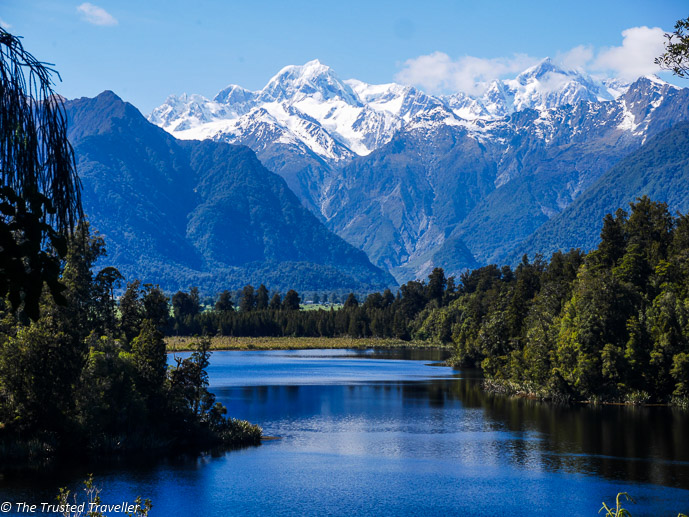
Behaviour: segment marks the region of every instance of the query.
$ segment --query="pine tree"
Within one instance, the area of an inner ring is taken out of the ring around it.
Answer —
[[[215,304],[215,310],[221,312],[229,312],[234,311],[234,305],[232,301],[232,294],[227,290],[223,290],[225,291],[221,292]]]
[[[263,310],[268,309],[269,301],[269,294],[267,289],[264,284],[260,284],[256,296],[256,310]]]
[[[300,308],[300,299],[298,293],[295,291],[290,289],[286,294],[282,303],[282,310],[291,311],[298,311]]]

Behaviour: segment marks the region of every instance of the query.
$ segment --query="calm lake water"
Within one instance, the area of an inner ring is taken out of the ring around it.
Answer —
[[[137,464],[92,466],[104,502],[132,501],[138,493],[153,500],[152,516],[385,515],[474,515],[479,516],[598,515],[602,500],[612,504],[618,492],[628,491],[637,502],[628,506],[633,515],[674,516],[681,511],[689,514],[689,412],[666,408],[594,407],[559,407],[527,400],[509,399],[484,393],[476,374],[431,364],[444,358],[441,352],[312,350],[300,351],[215,352],[209,371],[212,388],[231,415],[260,424],[267,435],[279,437],[260,446],[213,455]],[[59,485],[78,486],[86,471],[68,470],[56,475],[0,478],[0,501],[53,501]]]

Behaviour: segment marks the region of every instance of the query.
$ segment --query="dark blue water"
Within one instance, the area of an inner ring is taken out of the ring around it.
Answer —
[[[530,515],[597,515],[602,501],[613,502],[617,492],[629,492],[638,503],[627,506],[633,515],[669,515],[689,511],[689,412],[666,408],[592,407],[559,407],[521,399],[509,399],[484,393],[475,374],[429,364],[443,358],[439,352],[266,351],[260,352],[215,352],[209,372],[213,390],[232,415],[260,424],[267,435],[280,437],[257,447],[224,453],[137,464],[95,467],[97,484],[103,487],[102,497],[105,502],[131,501],[138,493],[154,501],[153,516],[298,515]],[[49,477],[0,479],[0,500],[52,500],[59,485],[75,486],[85,473],[69,470]]]

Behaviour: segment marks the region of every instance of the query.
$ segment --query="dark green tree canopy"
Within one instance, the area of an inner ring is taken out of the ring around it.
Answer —
[[[270,303],[269,304],[269,309],[272,310],[280,310],[282,303],[281,297],[279,293],[275,293],[271,299]]]
[[[256,296],[255,292],[254,287],[250,285],[246,285],[243,289],[241,294],[240,307],[241,312],[248,312],[253,311],[256,307]]]
[[[261,284],[258,289],[256,295],[256,310],[264,310],[268,309],[269,303],[269,295],[268,290],[264,284]]]
[[[282,303],[282,310],[291,310],[298,311],[300,307],[300,299],[298,293],[294,290],[290,290],[286,293]]]
[[[224,290],[224,291],[220,293],[216,302],[215,307],[216,311],[225,312],[234,311],[234,305],[232,301],[232,294],[228,290]]]

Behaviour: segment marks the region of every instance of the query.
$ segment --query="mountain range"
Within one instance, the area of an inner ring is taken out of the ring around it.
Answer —
[[[482,264],[513,262],[521,252],[535,253],[534,242],[549,250],[555,245],[542,236],[555,222],[574,217],[571,207],[619,164],[681,122],[689,120],[689,90],[673,86],[651,75],[630,83],[614,80],[597,80],[580,71],[563,69],[547,58],[510,80],[495,80],[480,96],[460,92],[442,96],[431,96],[413,87],[396,84],[372,85],[356,80],[341,80],[333,70],[317,61],[283,68],[263,89],[253,92],[232,84],[210,99],[197,95],[170,96],[147,119],[182,140],[207,140],[245,145],[253,149],[266,168],[280,175],[303,204],[330,229],[367,255],[372,263],[392,273],[399,282],[424,276],[435,266],[443,266],[451,275]],[[559,239],[557,247],[590,246],[595,242],[599,225],[593,224],[586,239]],[[641,192],[635,183],[617,179],[632,189],[616,199],[628,201]]]
[[[365,254],[328,230],[322,222],[303,206],[281,177],[266,169],[249,147],[210,141],[180,141],[151,123],[132,105],[123,101],[112,92],[105,92],[94,98],[82,98],[66,102],[69,136],[75,151],[78,172],[81,178],[83,206],[91,225],[105,237],[108,254],[100,266],[115,265],[129,281],[135,279],[157,284],[169,291],[197,286],[207,294],[263,283],[274,290],[377,290],[395,284],[394,278],[369,262]]]

